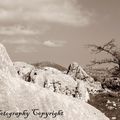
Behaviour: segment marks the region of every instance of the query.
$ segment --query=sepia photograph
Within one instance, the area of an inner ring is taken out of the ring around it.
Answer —
[[[120,12],[120,0],[0,0],[0,120],[120,120]]]

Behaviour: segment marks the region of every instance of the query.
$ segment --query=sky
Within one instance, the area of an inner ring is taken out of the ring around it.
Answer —
[[[87,44],[96,44],[101,45],[109,41],[114,38],[118,43],[120,40],[120,9],[119,4],[120,6],[120,0],[4,0],[0,0],[0,42],[5,45],[10,56],[13,61],[22,61],[26,62],[33,63],[44,61],[49,61],[57,63],[62,65],[67,66],[74,61],[78,62],[82,66],[88,65],[93,58],[94,60],[94,55],[92,55],[90,49],[88,49]]]

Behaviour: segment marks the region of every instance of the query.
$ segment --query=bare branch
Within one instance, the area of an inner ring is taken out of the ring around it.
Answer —
[[[111,63],[118,64],[118,63],[119,62],[114,59],[104,59],[99,61],[95,60],[91,61],[92,65],[99,64]]]
[[[93,44],[90,44],[87,46],[93,48],[90,50],[96,54],[100,53],[101,52],[105,52],[111,55],[116,59],[120,59],[120,54],[118,57],[118,52],[112,48],[115,48],[116,47],[114,43],[115,40],[113,38],[111,41],[102,46],[98,46]]]
[[[103,59],[99,61],[95,60],[91,61],[92,63],[90,66],[97,64],[99,64],[112,63],[116,64],[116,67],[117,65],[119,72],[120,70],[120,51],[117,47],[114,42],[115,41],[113,38],[112,40],[102,46],[100,46],[92,44],[91,44],[87,46],[92,48],[91,51],[96,54],[103,52],[107,53],[107,54],[111,55],[112,59]]]
[[[94,48],[92,49],[90,50],[96,54],[102,52],[101,46],[98,46],[93,44],[89,44],[88,47]]]
[[[114,42],[116,41],[113,39],[107,43],[103,46],[105,48],[107,46],[115,47]]]

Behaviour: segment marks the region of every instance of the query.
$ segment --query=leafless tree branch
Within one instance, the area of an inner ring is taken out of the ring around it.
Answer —
[[[92,62],[92,65],[98,64],[111,63],[117,64],[119,67],[119,71],[120,69],[120,52],[116,49],[116,45],[114,44],[115,40],[113,38],[112,40],[108,42],[102,46],[95,45],[93,44],[89,44],[88,47],[92,48],[91,51],[96,54],[103,52],[104,52],[111,55],[112,57],[112,59],[103,59],[99,61],[94,60],[90,62]]]

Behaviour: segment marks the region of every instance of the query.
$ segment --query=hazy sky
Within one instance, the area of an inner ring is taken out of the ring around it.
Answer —
[[[84,45],[89,44],[103,44],[108,41],[114,38],[118,41],[120,41],[120,0],[0,0],[0,42],[5,45],[13,61],[19,61],[33,62],[48,61],[52,61],[62,65],[68,66],[72,61],[76,61],[82,65],[88,64],[93,57],[90,53],[90,50]]]

